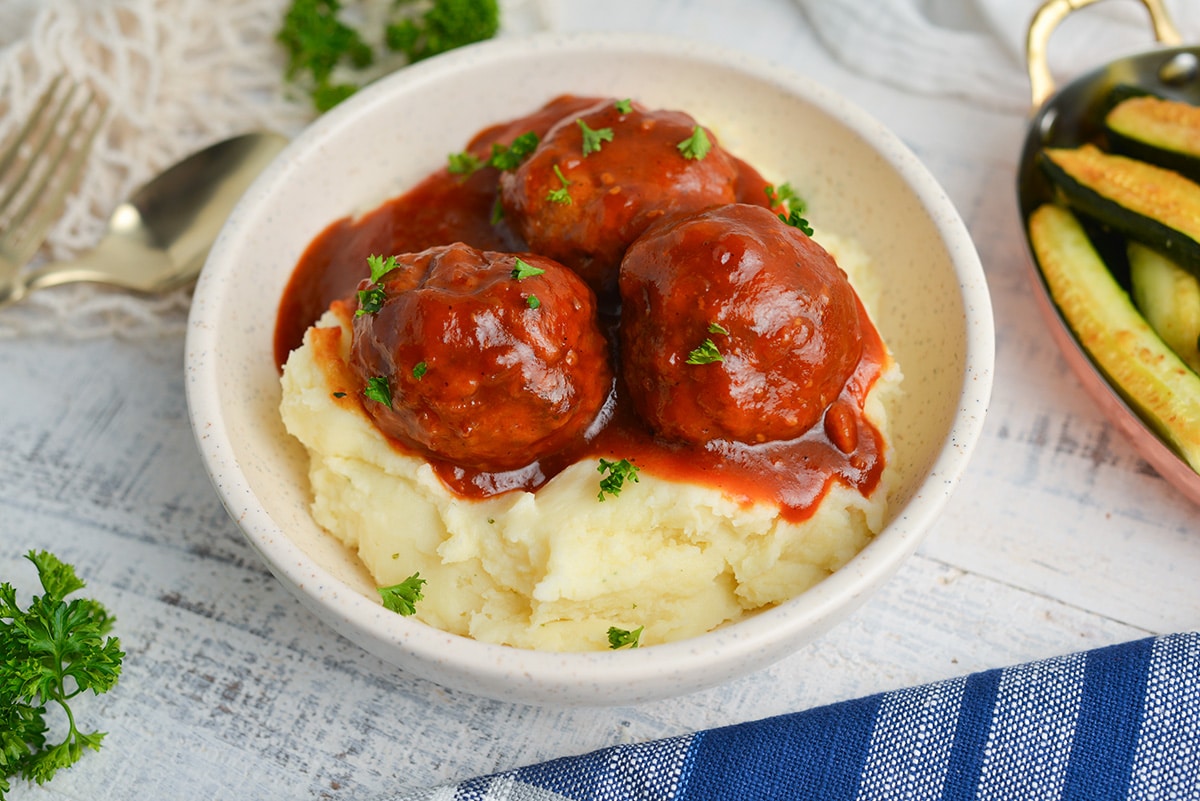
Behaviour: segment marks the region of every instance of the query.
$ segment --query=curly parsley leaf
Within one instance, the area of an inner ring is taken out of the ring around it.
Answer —
[[[586,157],[592,153],[600,151],[603,142],[612,142],[614,136],[613,129],[609,127],[594,129],[590,128],[582,118],[577,118],[576,122],[582,133],[582,154]]]
[[[392,408],[392,399],[390,387],[388,380],[386,376],[377,376],[368,378],[367,383],[363,391],[363,395],[367,398],[386,405],[388,408]]]
[[[632,108],[632,100],[627,98],[615,101],[615,109],[621,114],[627,114],[631,112]]]
[[[693,160],[701,160],[711,151],[711,142],[703,127],[696,125],[693,129],[691,135],[677,144],[677,148],[686,159]]]
[[[419,381],[428,373],[428,365],[426,361],[422,361],[413,366],[411,373],[413,378]]]
[[[537,296],[533,295],[529,295],[526,299],[526,304],[529,309],[534,310],[538,309],[541,305],[541,301]]]
[[[685,363],[692,365],[699,365],[724,362],[724,358],[711,338],[706,338],[702,344],[690,352]]]
[[[707,329],[709,333],[712,333],[724,335],[728,335],[729,333],[728,329],[716,322],[713,322],[708,325]]]
[[[391,586],[377,588],[384,606],[389,610],[405,616],[413,615],[416,610],[416,603],[424,598],[422,588],[427,580],[420,578],[418,571],[402,582]]]
[[[357,88],[355,84],[334,82],[332,76],[335,68],[342,64],[361,71],[374,63],[375,55],[358,31],[338,18],[342,7],[340,0],[293,0],[285,14],[276,38],[286,51],[285,79],[291,82],[308,82],[311,97],[317,110],[323,112],[354,92]]]
[[[644,630],[644,626],[640,626],[636,629],[632,630],[627,630],[614,627],[609,628],[607,634],[610,649],[615,650],[625,647],[632,648],[638,648],[640,643],[640,637]]]
[[[48,552],[30,552],[25,556],[35,565],[44,594],[33,596],[27,609],[21,608],[11,583],[0,584],[0,678],[0,799],[11,787],[9,779],[19,777],[42,784],[80,759],[85,749],[99,750],[105,733],[80,729],[70,701],[87,690],[97,694],[109,691],[119,679],[124,653],[117,638],[108,635],[114,621],[105,608],[95,600],[65,598],[85,586],[72,567]],[[51,703],[64,711],[69,731],[61,743],[47,745],[46,711]]]
[[[500,13],[497,0],[433,0],[432,5],[423,4],[415,0],[399,0],[394,3],[395,15],[386,27],[385,40],[389,49],[402,53],[412,62],[422,60],[464,45],[492,38],[499,29]],[[429,5],[425,11],[419,11],[423,5]]]
[[[600,457],[597,471],[603,475],[599,485],[598,500],[604,501],[606,495],[618,496],[627,481],[637,483],[639,468],[627,459],[623,459],[614,462]]]

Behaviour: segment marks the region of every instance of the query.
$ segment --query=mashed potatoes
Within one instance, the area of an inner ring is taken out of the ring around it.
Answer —
[[[379,586],[395,585],[417,571],[427,582],[415,616],[432,626],[480,640],[539,650],[565,651],[605,649],[609,627],[632,630],[643,625],[642,646],[695,636],[757,609],[792,598],[848,562],[883,525],[892,467],[885,469],[882,483],[868,499],[836,482],[812,517],[801,523],[786,522],[773,504],[744,505],[711,488],[663,480],[644,471],[618,495],[598,501],[596,460],[574,464],[533,493],[514,491],[484,500],[463,499],[448,491],[425,460],[399,451],[377,432],[355,398],[335,397],[350,346],[349,321],[330,311],[308,334],[284,367],[281,413],[287,429],[309,449],[314,518],[320,525],[358,553]],[[848,274],[868,308],[872,305],[867,263],[852,243],[817,234]],[[893,365],[879,378],[866,403],[866,415],[889,442],[886,410],[898,394],[899,370]]]

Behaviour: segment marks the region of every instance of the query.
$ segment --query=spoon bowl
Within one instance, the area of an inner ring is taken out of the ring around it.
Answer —
[[[12,284],[0,287],[0,305],[20,300],[34,290],[68,283],[85,282],[101,283],[143,293],[159,293],[186,286],[198,276],[209,250],[237,201],[267,164],[283,149],[288,139],[272,132],[252,132],[218,142],[180,161],[137,190],[131,198],[116,207],[109,219],[107,232],[95,248],[75,259],[51,262],[15,275]]]

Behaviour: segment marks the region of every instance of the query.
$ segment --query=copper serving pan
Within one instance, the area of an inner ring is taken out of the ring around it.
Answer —
[[[1120,85],[1132,85],[1163,96],[1200,104],[1200,48],[1181,45],[1181,37],[1160,0],[1140,0],[1149,13],[1159,48],[1109,63],[1075,79],[1062,88],[1056,88],[1047,65],[1047,48],[1050,35],[1068,14],[1097,0],[1048,0],[1035,15],[1028,31],[1027,54],[1034,113],[1022,150],[1017,177],[1017,195],[1022,220],[1026,222],[1032,210],[1052,198],[1052,190],[1037,164],[1037,154],[1043,147],[1070,147],[1100,139],[1111,90]],[[1189,499],[1200,505],[1200,476],[1141,419],[1088,356],[1055,306],[1034,257],[1026,223],[1026,240],[1037,300],[1057,344],[1086,391],[1154,469]]]

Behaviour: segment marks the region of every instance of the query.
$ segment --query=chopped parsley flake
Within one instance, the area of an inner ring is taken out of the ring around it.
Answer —
[[[383,404],[392,409],[392,398],[389,384],[386,376],[376,376],[368,379],[367,384],[363,391],[363,395],[367,398]]]
[[[461,175],[469,175],[473,173],[484,166],[485,162],[470,152],[465,151],[463,152],[449,154],[447,170],[452,174]]]
[[[534,295],[529,295],[526,299],[526,304],[528,308],[532,309],[536,309],[540,308],[541,303],[539,298]]]
[[[515,265],[511,273],[511,277],[516,280],[520,280],[526,278],[544,274],[545,270],[533,266],[518,257],[515,260]]]
[[[582,134],[582,152],[585,157],[592,153],[600,151],[603,141],[611,142],[614,136],[612,127],[606,127],[599,129],[591,129],[581,117],[576,120]]]
[[[488,161],[489,165],[501,170],[511,170],[519,166],[536,148],[539,142],[539,137],[535,132],[531,131],[517,137],[508,147],[497,143],[493,143],[491,155]]]
[[[779,218],[787,224],[800,230],[808,236],[812,236],[814,231],[806,219],[802,216],[798,210],[792,210],[789,215],[779,214]]]
[[[695,125],[690,136],[677,144],[677,148],[686,159],[693,160],[701,160],[711,151],[711,143],[704,129],[700,125]]]
[[[710,333],[714,333],[719,334],[726,335],[730,334],[728,330],[718,323],[713,322],[709,324],[707,329]]]
[[[501,199],[499,195],[497,195],[492,208],[489,221],[491,225],[497,225],[504,216],[504,211]]]
[[[714,343],[711,338],[706,338],[702,344],[690,352],[686,362],[687,364],[698,365],[724,362],[723,357]]]
[[[797,210],[803,212],[805,205],[790,183],[786,182],[777,186],[770,184],[765,187],[765,191],[768,201],[772,208],[782,205],[786,206],[789,210]]]
[[[367,289],[358,291],[359,307],[355,313],[356,317],[366,314],[374,314],[381,310],[387,298],[385,290],[380,286],[376,285]]]
[[[419,571],[398,584],[377,588],[384,607],[403,616],[409,616],[415,613],[416,602],[423,599],[422,587],[427,581],[419,577]]]
[[[557,164],[555,164],[552,169],[562,185],[560,188],[548,192],[546,198],[548,201],[562,204],[570,204],[572,200],[568,191],[569,182],[565,177]]]
[[[637,483],[639,468],[627,459],[622,459],[615,462],[600,458],[597,471],[602,474],[608,473],[600,480],[600,490],[598,494],[598,499],[604,502],[606,494],[616,496],[620,494],[626,480]]]
[[[421,361],[416,364],[412,369],[411,374],[417,380],[421,380],[426,375],[428,368],[427,362]]]
[[[622,114],[627,114],[631,112],[632,108],[631,100],[627,98],[615,101],[615,106],[618,112]]]
[[[616,650],[624,647],[635,648],[639,647],[640,637],[644,630],[644,626],[640,626],[632,631],[622,629],[615,627],[609,627],[607,635],[611,650]]]

